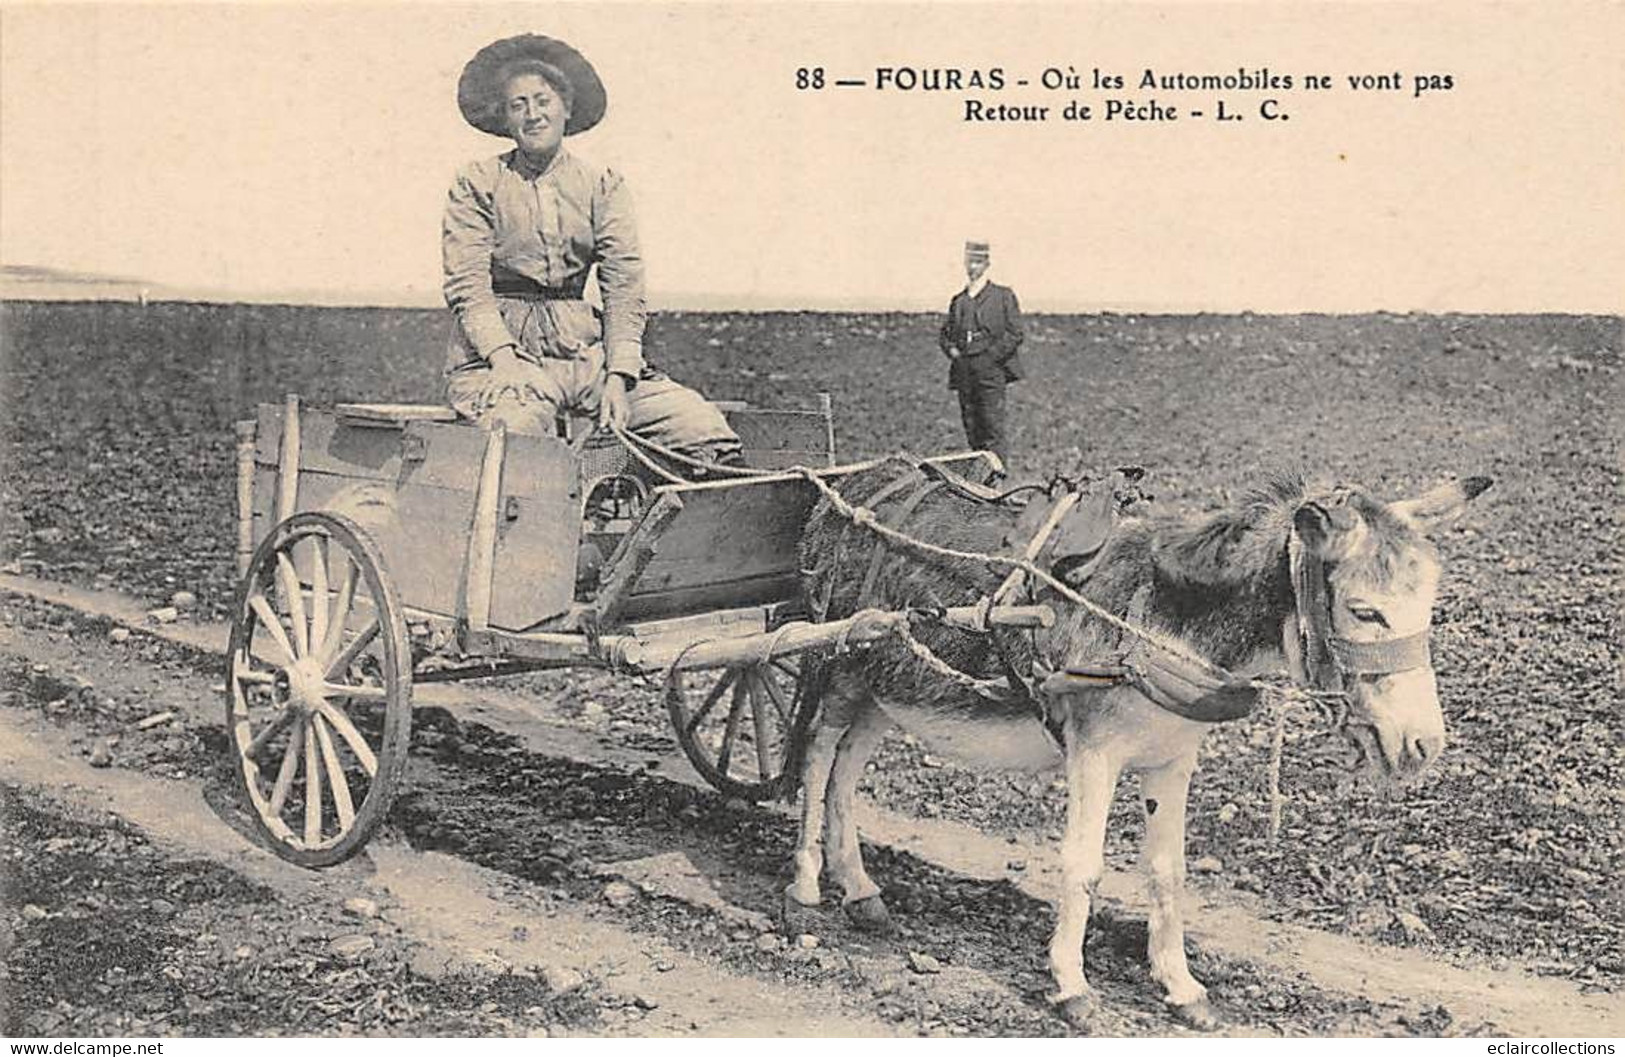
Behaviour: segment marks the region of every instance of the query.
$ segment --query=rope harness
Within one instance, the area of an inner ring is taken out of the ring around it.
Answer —
[[[1143,659],[1158,654],[1172,658],[1220,686],[1251,688],[1267,697],[1312,701],[1342,694],[1342,688],[1292,686],[1283,675],[1242,679],[1169,638],[1105,609],[1062,582],[1025,555],[1019,557],[961,550],[922,541],[882,522],[872,508],[906,488],[912,479],[891,482],[861,505],[852,504],[810,467],[793,467],[774,472],[704,462],[616,427],[614,434],[629,448],[642,448],[691,467],[741,478],[768,476],[779,473],[794,473],[810,483],[833,511],[852,525],[871,533],[900,550],[1002,570],[1029,578],[1135,640],[1141,649],[1133,655]],[[981,680],[958,671],[954,681],[968,686],[966,679],[986,688],[989,683],[1000,685],[1007,697],[1010,688],[1001,680]],[[877,546],[865,587],[872,588],[876,566],[884,553]],[[956,670],[939,658],[929,663],[933,670]],[[1056,523],[1050,523],[1041,531],[1053,531]],[[917,496],[909,512],[924,496]],[[837,549],[845,544],[844,532]],[[1300,629],[1304,623],[1300,608]]]
[[[987,626],[1007,670],[1007,677],[988,679],[965,672],[944,660],[904,626],[896,638],[928,671],[978,696],[1006,703],[1018,692],[1032,703],[1053,739],[1064,748],[1064,734],[1045,702],[1060,677],[1071,687],[1107,689],[1127,683],[1158,706],[1187,718],[1213,723],[1244,717],[1260,698],[1276,710],[1269,770],[1270,842],[1279,836],[1283,803],[1280,781],[1286,719],[1293,706],[1310,705],[1342,729],[1349,723],[1350,683],[1358,677],[1392,674],[1431,666],[1427,631],[1379,642],[1358,642],[1336,634],[1332,618],[1331,565],[1309,555],[1295,528],[1287,543],[1303,677],[1296,680],[1287,672],[1242,678],[1146,626],[1151,585],[1140,588],[1123,617],[1090,600],[1038,564],[1036,558],[1082,489],[1071,483],[1034,538],[1019,556],[961,550],[918,539],[897,528],[942,482],[918,473],[890,482],[858,505],[850,502],[811,468],[798,466],[775,472],[728,466],[698,460],[616,427],[614,433],[641,463],[668,480],[683,480],[650,459],[647,451],[710,474],[746,478],[793,472],[808,482],[845,523],[837,542],[832,569],[844,558],[850,528],[856,527],[877,537],[857,606],[861,610],[873,591],[885,559],[894,549],[1007,572],[998,590],[982,599],[989,606],[1024,586],[1042,586],[1124,635],[1132,643],[1116,664],[1052,673],[1031,681],[1016,670],[999,642],[998,629]],[[900,506],[890,526],[873,509],[912,486],[917,490]],[[1204,690],[1205,715],[1192,715],[1183,686]],[[825,621],[834,584],[832,576],[814,605],[816,621]],[[986,501],[1005,502],[1023,487]]]

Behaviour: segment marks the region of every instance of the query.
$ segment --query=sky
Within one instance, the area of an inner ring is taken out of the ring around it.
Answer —
[[[993,242],[995,274],[1037,309],[1155,311],[1620,311],[1625,308],[1624,4],[1140,3],[1072,4],[700,3],[396,4],[7,5],[0,12],[0,262],[76,269],[231,295],[434,304],[439,299],[439,217],[454,169],[507,144],[465,126],[454,103],[458,72],[477,48],[498,37],[535,31],[569,40],[594,62],[609,90],[609,113],[600,128],[570,140],[571,149],[622,170],[635,194],[653,302],[731,307],[940,307],[962,279],[959,250],[968,236]],[[1142,71],[1224,74],[1263,67],[1298,79],[1294,92],[1140,90]],[[877,69],[994,69],[1032,84],[1002,91],[876,89]],[[1102,121],[1107,99],[1205,110],[1207,120]],[[1046,123],[965,121],[966,101],[1052,107]],[[1398,71],[1401,90],[1354,92],[1346,75]],[[1450,74],[1453,88],[1412,97],[1415,73]],[[1086,78],[1080,89],[1041,87],[1046,67]],[[1127,76],[1123,90],[1097,89],[1086,82],[1095,68]],[[797,90],[797,70],[824,68],[824,90]],[[1095,108],[1090,122],[1058,120],[1071,99]],[[1273,95],[1290,120],[1262,121],[1257,103]],[[1334,87],[1309,94],[1300,85],[1310,71],[1332,75]],[[1238,123],[1211,120],[1217,100],[1244,114]]]

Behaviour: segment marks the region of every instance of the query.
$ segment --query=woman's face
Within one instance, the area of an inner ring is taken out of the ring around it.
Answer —
[[[513,77],[507,83],[504,94],[504,120],[507,133],[524,152],[534,154],[550,154],[560,147],[570,112],[561,97],[547,80],[539,74],[529,73]]]

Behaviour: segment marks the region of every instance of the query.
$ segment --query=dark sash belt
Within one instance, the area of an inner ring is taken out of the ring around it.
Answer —
[[[492,289],[495,296],[545,301],[575,301],[583,299],[584,288],[567,288],[547,287],[527,278],[516,276],[492,277]]]

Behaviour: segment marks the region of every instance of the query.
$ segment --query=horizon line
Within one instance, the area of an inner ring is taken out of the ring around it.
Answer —
[[[326,290],[307,288],[268,290],[236,290],[150,282],[124,277],[92,275],[47,267],[5,264],[0,265],[0,301],[92,301],[267,305],[298,307],[446,309],[438,291],[411,287],[402,288]],[[1625,306],[1616,309],[1534,308],[1501,309],[1368,306],[1335,309],[1319,308],[1270,309],[1179,303],[1084,301],[1073,302],[1036,297],[1023,306],[1024,312],[1036,315],[1248,315],[1271,316],[1312,315],[1346,316],[1378,314],[1409,315],[1542,315],[1625,316]],[[806,312],[884,314],[942,314],[948,300],[812,297],[793,304],[777,297],[652,290],[646,298],[651,312],[736,312],[741,313]]]

